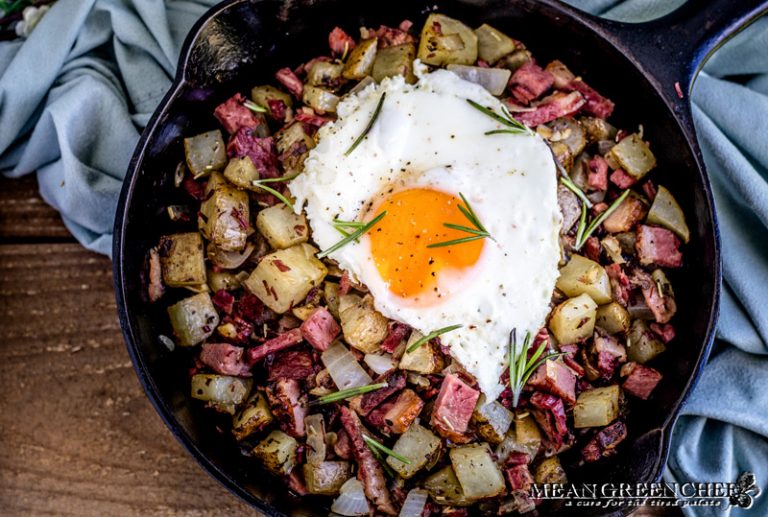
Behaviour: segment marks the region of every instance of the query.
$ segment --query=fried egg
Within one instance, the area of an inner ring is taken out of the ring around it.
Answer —
[[[390,78],[346,98],[338,105],[338,120],[320,129],[318,144],[308,155],[303,173],[288,185],[297,210],[305,209],[317,245],[325,251],[343,238],[335,221],[367,222],[387,212],[365,235],[328,255],[372,292],[376,309],[389,318],[405,323],[425,334],[450,326],[463,325],[439,337],[451,354],[475,379],[490,401],[496,399],[504,387],[499,379],[506,365],[510,331],[535,333],[544,324],[558,272],[560,215],[556,197],[557,178],[555,163],[547,144],[536,134],[485,133],[507,127],[471,105],[468,99],[502,114],[501,103],[478,85],[466,81],[446,70],[420,74],[417,84],[409,85],[400,77]],[[448,228],[445,224],[474,227],[460,208],[471,208],[491,237],[439,247],[432,245],[473,236],[464,230]],[[349,150],[373,119],[370,130],[355,149]],[[383,93],[387,93],[377,117],[373,116]]]

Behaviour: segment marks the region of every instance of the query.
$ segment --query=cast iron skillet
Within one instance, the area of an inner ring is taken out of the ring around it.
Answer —
[[[710,350],[717,315],[721,273],[718,231],[710,187],[695,136],[688,91],[705,58],[730,35],[768,10],[768,0],[729,0],[691,1],[674,13],[651,23],[632,25],[594,18],[554,0],[389,0],[361,2],[352,0],[229,0],[214,8],[194,26],[182,51],[176,81],[150,121],[137,146],[120,196],[114,232],[114,275],[119,315],[128,350],[145,391],[170,429],[205,469],[241,498],[270,515],[296,514],[328,515],[319,502],[294,498],[278,483],[265,476],[253,460],[243,457],[232,442],[214,430],[210,416],[190,401],[185,363],[158,343],[157,335],[170,333],[164,309],[145,303],[140,275],[146,251],[157,242],[159,236],[171,230],[163,209],[174,196],[171,177],[182,153],[181,137],[217,127],[212,108],[237,91],[248,91],[254,84],[270,82],[277,67],[296,65],[326,51],[328,31],[338,24],[355,35],[357,26],[396,25],[407,17],[419,28],[428,13],[435,9],[475,26],[486,21],[526,43],[541,63],[557,57],[618,105],[613,120],[628,129],[641,122],[660,164],[655,176],[675,193],[687,216],[693,235],[685,252],[686,266],[672,274],[680,309],[675,321],[679,336],[660,359],[664,379],[649,402],[636,404],[629,421],[630,436],[618,455],[595,469],[583,471],[580,481],[645,482],[659,480],[667,456],[671,430],[681,406],[696,381]],[[582,515],[627,514],[627,510],[549,508],[562,516],[577,511]]]

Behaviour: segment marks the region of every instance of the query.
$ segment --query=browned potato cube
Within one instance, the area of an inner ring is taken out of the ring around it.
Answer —
[[[417,57],[425,64],[436,66],[442,66],[453,63],[458,64],[471,65],[476,62],[478,55],[478,36],[468,27],[459,21],[441,14],[434,13],[429,15],[422,30]]]
[[[378,39],[374,37],[362,41],[351,51],[343,70],[342,74],[344,78],[352,80],[359,80],[370,74],[373,67],[377,52]]]
[[[611,302],[611,303],[598,307],[596,315],[596,325],[611,334],[622,332],[626,332],[629,328],[630,324],[630,317],[628,311],[621,305],[617,302]]]
[[[374,308],[372,299],[369,295],[364,298],[354,295],[341,296],[339,310],[340,321],[345,341],[351,346],[365,353],[371,353],[377,351],[380,343],[388,335],[388,320]]]
[[[315,142],[313,138],[309,136],[300,122],[293,122],[279,131],[276,135],[276,146],[286,175],[294,175],[303,171],[304,162],[310,150],[315,147]]]
[[[656,160],[648,145],[639,135],[635,133],[623,139],[614,146],[612,148],[606,156],[606,158],[609,162],[613,162],[622,168],[630,175],[638,180],[645,176],[648,172],[656,166]]]
[[[233,423],[232,432],[236,439],[241,440],[249,436],[254,433],[262,430],[270,424],[274,419],[269,407],[267,400],[261,392],[256,392],[248,401],[246,405],[238,414],[233,417]]]
[[[612,293],[608,275],[605,270],[600,264],[580,255],[573,254],[569,262],[560,269],[560,275],[555,286],[566,295],[572,297],[586,293],[598,304],[609,303],[612,299]]]
[[[416,53],[415,45],[411,43],[398,44],[378,50],[374,63],[372,71],[372,77],[376,82],[380,82],[385,78],[400,75],[405,77],[406,82],[410,83],[414,83],[416,79],[413,70],[413,63]]]
[[[162,270],[163,281],[167,286],[172,287],[198,286],[206,283],[206,272],[202,238],[198,232],[189,232],[170,235],[161,237],[159,248]]]
[[[267,240],[273,248],[282,249],[290,247],[307,241],[309,236],[309,227],[304,214],[297,214],[289,207],[282,203],[264,209],[259,212],[256,219],[256,226],[259,231]]]
[[[253,181],[260,179],[259,171],[249,156],[242,157],[234,157],[230,160],[225,169],[223,174],[226,179],[238,188],[254,190]]]
[[[393,451],[403,457],[409,459],[411,463],[407,464],[389,455],[386,461],[399,475],[405,479],[409,479],[415,475],[432,461],[439,452],[441,445],[441,440],[426,428],[418,424],[414,424],[403,434],[402,434],[393,447]]]
[[[597,388],[581,392],[573,409],[574,423],[574,428],[599,427],[606,426],[615,420],[619,414],[619,400],[621,393],[619,385],[612,385],[605,387]]]
[[[350,463],[345,461],[325,461],[318,465],[314,465],[307,463],[303,466],[304,478],[309,494],[332,495],[338,494],[341,487],[352,475],[352,467]]]
[[[327,113],[333,113],[336,111],[336,107],[340,100],[340,97],[329,91],[321,88],[310,85],[305,85],[304,87],[302,101],[321,115]]]
[[[206,200],[201,204],[200,213],[198,220],[201,233],[223,251],[241,251],[245,246],[248,234],[250,217],[248,194],[236,188],[226,180],[221,173],[213,173],[206,188]]]
[[[497,445],[502,442],[513,421],[513,414],[497,401],[488,402],[483,394],[481,394],[472,417],[478,435],[492,445]]]
[[[478,45],[478,57],[491,65],[495,63],[504,56],[511,53],[517,49],[518,45],[516,41],[500,31],[487,24],[483,24],[474,31],[477,37]]]
[[[260,443],[253,450],[254,456],[262,462],[266,469],[276,475],[288,475],[297,463],[297,455],[298,443],[296,439],[279,430],[274,430]]]
[[[559,343],[563,344],[574,343],[592,336],[594,329],[597,306],[590,296],[585,293],[574,298],[570,298],[555,308],[549,322],[549,328]]]
[[[320,284],[327,273],[327,269],[322,262],[315,257],[316,249],[305,242],[282,250],[278,250],[263,257],[248,279],[244,281],[245,287],[254,294],[272,310],[281,314],[287,312],[292,306],[297,305],[304,299],[313,287]]]
[[[448,465],[426,478],[424,482],[424,487],[435,502],[439,504],[446,504],[460,506],[466,506],[472,503],[472,500],[465,496],[461,485],[451,465]]]
[[[400,361],[399,368],[403,370],[411,371],[426,375],[430,374],[434,374],[442,370],[445,366],[445,362],[441,353],[436,345],[431,342],[425,343],[411,352],[407,351],[409,347],[423,337],[418,331],[414,330],[409,338],[405,348],[405,351]]]
[[[454,471],[461,485],[465,497],[471,499],[479,499],[493,497],[505,491],[506,485],[500,469],[493,458],[488,444],[482,443],[456,447],[450,450],[449,454]]]
[[[184,139],[185,156],[188,167],[195,177],[203,176],[222,169],[227,163],[226,145],[225,145],[221,131],[215,130]]]
[[[184,299],[175,304],[168,307],[167,311],[179,346],[193,346],[208,338],[219,324],[219,317],[212,303],[210,296],[206,291]]]

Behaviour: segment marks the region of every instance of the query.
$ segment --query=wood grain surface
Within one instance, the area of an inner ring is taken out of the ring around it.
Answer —
[[[87,251],[72,241],[56,212],[40,199],[34,179],[0,180],[0,398],[0,515],[66,515],[89,516],[149,515],[258,515],[204,472],[165,428],[141,389],[125,349],[116,316],[110,260]],[[646,507],[635,513],[636,517],[680,514]]]

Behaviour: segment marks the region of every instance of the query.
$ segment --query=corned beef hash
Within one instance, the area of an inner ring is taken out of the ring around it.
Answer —
[[[494,515],[535,510],[538,501],[529,495],[533,483],[565,483],[568,474],[614,453],[627,436],[626,414],[652,395],[662,376],[653,361],[674,338],[675,295],[665,270],[682,266],[681,246],[690,238],[683,212],[661,177],[648,176],[657,163],[642,128],[619,130],[608,121],[615,105],[561,62],[539,63],[523,43],[486,24],[474,29],[442,14],[430,14],[419,36],[407,20],[398,27],[361,28],[357,40],[337,26],[330,34],[328,52],[296,67],[277,70],[274,83],[254,86],[249,98],[238,92],[214,110],[210,131],[184,138],[185,156],[173,178],[187,202],[166,207],[179,231],[163,236],[147,256],[147,299],[166,306],[174,337],[161,335],[158,341],[190,364],[190,396],[229,419],[228,441],[281,480],[294,494],[326,496],[336,515]]]

